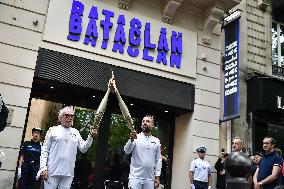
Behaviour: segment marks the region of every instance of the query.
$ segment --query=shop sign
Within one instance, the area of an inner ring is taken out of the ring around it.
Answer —
[[[103,39],[99,47],[103,49],[111,48],[113,52],[118,52],[121,54],[127,54],[132,57],[137,57],[139,53],[143,53],[143,58],[144,60],[152,62],[154,61],[159,64],[161,63],[165,65],[169,63],[170,67],[180,69],[183,49],[182,46],[182,32],[171,31],[170,42],[167,38],[168,33],[167,28],[160,28],[159,40],[157,44],[151,42],[151,23],[147,22],[144,27],[138,18],[132,18],[128,24],[126,21],[125,16],[121,13],[115,22],[111,20],[114,16],[114,12],[108,9],[98,10],[98,6],[94,6],[89,10],[85,10],[84,4],[79,1],[73,1],[69,23],[69,33],[66,39],[73,41],[79,41],[82,36],[84,39],[83,44],[95,47],[97,46],[97,39],[100,34]],[[88,15],[89,20],[87,26],[86,31],[82,31],[82,17]],[[141,35],[144,35],[143,52],[136,48],[142,44],[142,40]],[[109,34],[112,27],[115,31],[115,35],[112,39]],[[157,54],[153,56],[148,53],[152,50],[157,49]],[[127,36],[125,25],[127,24],[130,26]],[[98,33],[98,27],[103,27],[103,33]],[[109,40],[115,41],[111,47],[108,44]],[[103,18],[98,21],[98,14],[101,14]],[[170,60],[167,60],[167,53],[170,53]],[[129,40],[129,44],[127,47],[126,42],[127,38]]]
[[[239,56],[240,58],[239,51],[239,18],[236,19],[225,26],[225,52],[224,75],[224,120],[228,120],[233,119],[239,116]]]
[[[164,23],[160,19],[149,18],[144,15],[137,14],[137,12],[125,11],[106,3],[98,1],[76,0],[63,0],[65,1],[50,0],[44,32],[43,41],[59,44],[68,47],[89,52],[95,55],[103,55],[103,57],[93,56],[91,59],[111,64],[119,64],[118,66],[134,69],[133,64],[149,67],[187,77],[196,78],[197,37],[197,33],[188,30],[184,28]],[[137,70],[144,71],[144,69],[137,67]]]

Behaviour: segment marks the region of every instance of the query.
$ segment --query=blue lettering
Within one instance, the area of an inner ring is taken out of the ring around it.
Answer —
[[[141,40],[140,36],[141,34],[141,21],[135,18],[133,18],[130,22],[130,27],[131,27],[129,31],[129,41],[130,45],[134,46],[138,46],[140,44]]]
[[[98,17],[97,7],[92,6],[92,8],[90,12],[88,18],[89,16],[89,21],[87,29],[85,34],[85,38],[83,43],[87,45],[88,45],[90,41],[91,43],[91,44],[94,48],[96,45],[96,41],[98,37],[97,27],[96,20]]]
[[[179,54],[171,54],[170,59],[170,66],[173,67],[176,65],[177,68],[180,69],[181,59],[181,55]]]
[[[155,44],[151,44],[150,39],[150,23],[146,23],[144,33],[144,47],[146,48],[155,49],[156,47],[156,45]]]
[[[107,47],[107,45],[109,38],[109,32],[113,25],[113,24],[110,20],[111,17],[114,17],[114,13],[111,11],[103,9],[102,13],[105,17],[105,20],[101,20],[100,23],[103,28],[103,39],[101,48],[104,49],[108,48]]]
[[[182,33],[178,32],[178,36],[177,33],[174,31],[172,31],[171,42],[171,52],[174,53],[182,54]]]
[[[117,22],[118,26],[117,26],[115,35],[114,40],[114,44],[112,50],[113,52],[117,52],[118,49],[121,54],[125,53],[124,52],[124,45],[126,41],[124,29],[125,22],[125,18],[124,15],[120,15],[118,18]]]
[[[142,30],[140,30],[142,26],[141,21],[135,18],[133,18],[130,22],[130,27],[131,27],[129,31],[129,42],[128,51],[127,49],[128,54],[132,57],[137,57],[139,55],[139,51],[138,49],[134,49],[133,46],[139,46],[139,45],[141,42],[141,37],[140,39],[141,31]]]
[[[71,14],[76,14],[80,16],[83,16],[84,6],[81,2],[77,1],[73,1],[72,6]]]
[[[118,25],[116,29],[116,31],[114,39],[115,42],[120,42],[124,44],[125,43],[126,43],[125,33],[124,30],[125,20],[124,15],[120,15],[118,18],[118,22],[117,20]]]
[[[88,25],[87,30],[85,34],[84,44],[88,45],[89,43],[90,41],[91,43],[91,44],[94,48],[96,45],[96,41],[98,37],[98,35],[96,21],[95,19],[90,19]]]
[[[69,34],[67,38],[68,39],[74,41],[79,41],[80,39],[80,35],[82,31],[81,22],[82,24],[82,18],[78,15],[73,14],[70,16],[69,27]]]
[[[167,61],[166,56],[167,55],[166,52],[160,51],[158,51],[158,55],[156,60],[156,64],[157,63],[163,62],[164,65],[167,65]]]
[[[88,17],[91,19],[91,18],[96,19],[98,19],[98,14],[97,7],[93,6],[92,7],[92,8],[90,12]]]
[[[137,49],[133,49],[133,47],[132,46],[128,46],[128,47],[127,51],[130,56],[133,57],[137,57],[139,54],[139,50]]]
[[[143,51],[143,59],[149,61],[153,61],[153,57],[148,54],[148,48],[144,48]]]
[[[81,15],[82,16],[83,16],[84,6],[81,2],[77,1],[73,1],[72,6],[69,23],[69,34],[67,37],[68,40],[75,41],[79,41],[80,39],[80,35],[82,31],[82,25],[81,27],[82,21]]]
[[[118,49],[120,53],[120,54],[124,54],[124,44],[118,43],[119,42],[114,42],[114,44],[112,50],[113,52],[117,52]]]
[[[168,52],[169,48],[168,49],[168,44],[166,36],[166,28],[161,28],[160,33],[158,45],[158,50],[164,51]]]

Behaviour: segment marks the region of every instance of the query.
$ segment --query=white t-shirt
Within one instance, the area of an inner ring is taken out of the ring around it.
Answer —
[[[132,153],[129,178],[135,178],[149,180],[154,180],[155,175],[156,176],[160,176],[161,172],[162,162],[161,163],[160,143],[159,139],[153,136],[146,136],[142,133],[138,133],[137,137],[138,138],[131,142],[130,138],[124,147],[125,154],[130,154],[132,151]]]
[[[208,182],[208,175],[212,174],[211,173],[211,165],[208,161],[198,158],[196,159],[195,159],[191,162],[190,171],[193,172],[193,180],[204,182]]]
[[[50,176],[54,176],[58,175],[63,176],[74,176],[74,170],[77,151],[77,147],[84,154],[92,144],[93,138],[89,135],[86,141],[83,140],[78,130],[72,127],[66,128],[60,125],[54,126],[49,129],[46,135],[44,143],[42,147],[41,155],[40,160],[40,172],[47,170],[49,175]]]

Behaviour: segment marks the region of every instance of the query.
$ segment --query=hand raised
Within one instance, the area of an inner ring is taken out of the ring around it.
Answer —
[[[90,133],[92,137],[95,137],[97,134],[97,128],[96,128],[93,126],[91,126],[90,129]]]
[[[135,139],[137,139],[137,132],[136,131],[132,131],[130,134],[130,138],[132,143],[134,140]]]

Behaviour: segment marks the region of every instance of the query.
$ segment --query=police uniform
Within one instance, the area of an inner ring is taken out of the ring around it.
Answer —
[[[24,156],[23,162],[21,168],[21,176],[19,182],[19,189],[34,189],[36,185],[36,176],[39,169],[40,156],[41,152],[41,145],[39,141],[35,143],[32,139],[31,141],[25,141],[21,147],[20,154]]]
[[[194,188],[197,189],[205,189],[212,188],[209,186],[208,188],[208,177],[211,173],[211,163],[203,159],[197,158],[192,161],[190,167],[190,171],[192,172],[193,176],[193,180]],[[206,148],[205,147],[201,147],[196,150],[198,153],[201,148],[206,152]]]

